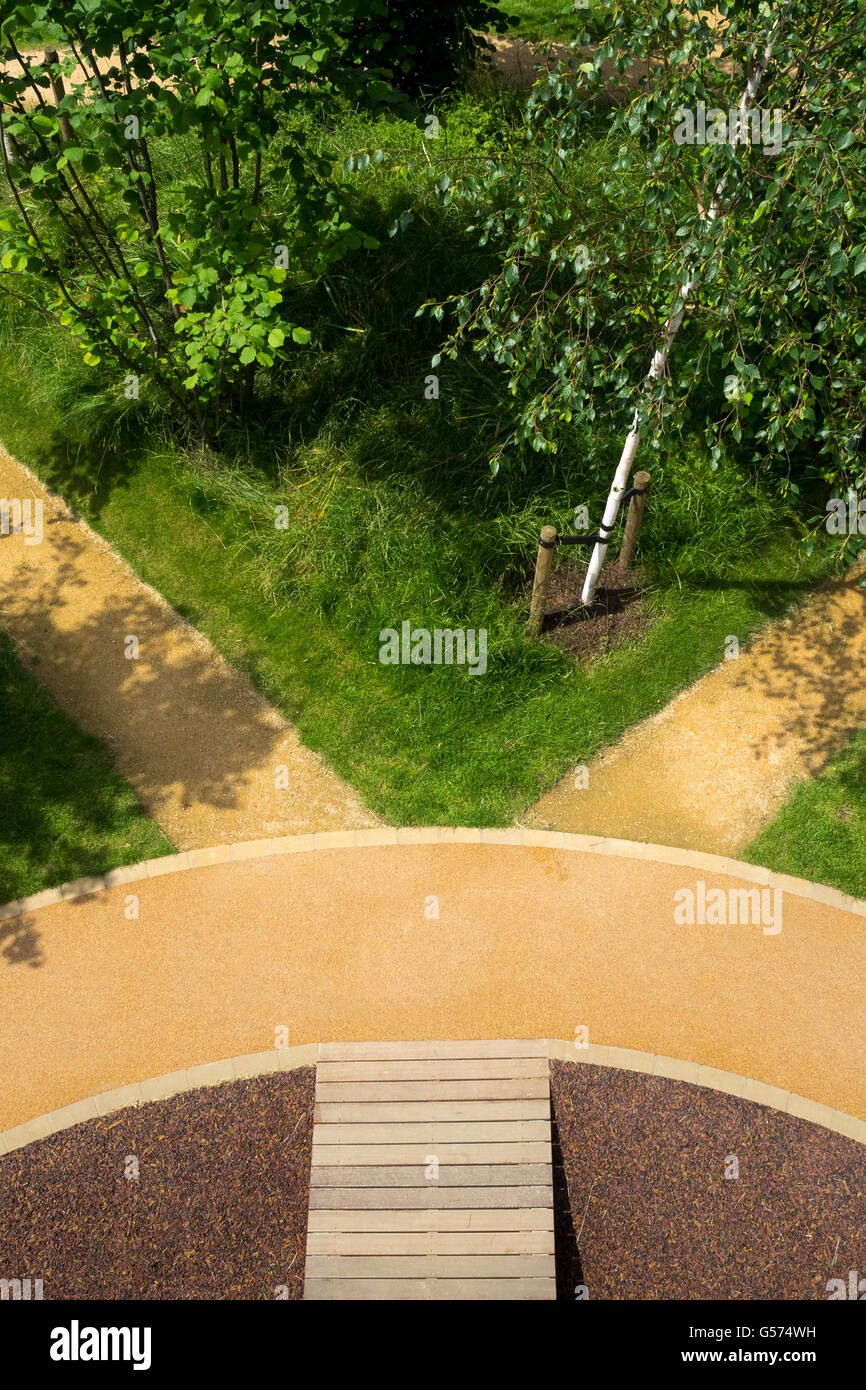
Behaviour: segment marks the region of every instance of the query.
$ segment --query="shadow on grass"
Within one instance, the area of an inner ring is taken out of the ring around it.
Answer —
[[[87,874],[102,873],[113,866],[165,853],[172,847],[144,815],[131,788],[114,769],[110,752],[97,738],[85,733],[63,712],[28,670],[21,666],[5,634],[0,631],[0,798],[4,811],[0,827],[0,901],[5,902]],[[16,918],[0,924],[0,939],[5,939],[4,955],[11,963],[40,963],[30,919]],[[61,635],[36,602],[30,611],[37,632],[62,650],[69,641],[69,633]],[[16,598],[4,600],[3,621],[14,621],[12,607],[31,609],[20,588]]]

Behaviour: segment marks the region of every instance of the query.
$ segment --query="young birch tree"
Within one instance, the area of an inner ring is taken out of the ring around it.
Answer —
[[[624,420],[625,440],[602,517],[601,535],[609,539],[640,445],[658,453],[665,424],[672,419],[703,431],[714,467],[731,450],[783,493],[806,486],[838,491],[865,486],[862,446],[866,397],[864,122],[866,115],[866,6],[856,0],[793,0],[784,7],[759,0],[723,0],[708,14],[699,0],[642,0],[612,15],[610,31],[588,59],[586,47],[538,81],[528,100],[523,127],[509,149],[470,170],[450,170],[443,198],[465,200],[482,243],[498,252],[498,267],[480,287],[428,308],[440,318],[449,307],[457,320],[441,352],[454,357],[465,344],[502,366],[516,407],[511,429],[490,460],[493,471],[519,457],[520,445],[552,453],[567,439],[569,425]],[[608,545],[602,538],[591,556],[582,601],[591,604]],[[603,475],[604,459],[587,460],[580,483]]]

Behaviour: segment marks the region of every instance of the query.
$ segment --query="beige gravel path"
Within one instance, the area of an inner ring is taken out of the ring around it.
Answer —
[[[20,464],[0,450],[0,498],[41,500],[44,505],[43,540],[31,545],[23,534],[0,536],[0,625],[13,635],[23,659],[38,657],[31,669],[65,711],[112,748],[117,768],[136,790],[147,812],[180,850],[265,836],[374,826],[380,823],[345,782],[301,742],[296,731],[257,693],[246,677],[234,669],[100,538]],[[128,637],[138,637],[139,658],[127,658]]]
[[[539,843],[515,843],[516,832],[431,830],[355,832],[355,843],[333,848],[301,840],[232,848],[226,861],[133,879],[119,870],[110,887],[24,911],[0,926],[0,1131],[100,1092],[224,1058],[317,1041],[552,1037],[570,1039],[586,1028],[584,1041],[691,1061],[752,1078],[866,1120],[866,1077],[861,1050],[866,1017],[866,909],[826,890],[823,901],[810,896],[810,885],[718,860],[673,863],[673,851],[619,842],[569,849],[561,836],[539,834]],[[739,925],[677,925],[676,894],[701,882],[732,894],[764,882],[782,885],[777,934],[768,934],[738,910]],[[131,893],[137,900],[138,918],[125,915]],[[502,835],[506,843],[481,843],[481,834]]]
[[[862,569],[823,587],[789,619],[764,631],[735,659],[728,659],[647,721],[629,730],[617,745],[601,752],[588,767],[588,786],[578,786],[572,770],[525,815],[522,823],[530,827],[625,837],[733,856],[745,847],[781,808],[798,780],[817,775],[828,761],[866,722],[866,591],[858,586]]]

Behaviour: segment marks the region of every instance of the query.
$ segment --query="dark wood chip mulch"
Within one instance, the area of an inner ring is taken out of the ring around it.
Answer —
[[[681,1082],[581,1064],[551,1063],[558,1296],[572,1301],[581,1285],[591,1299],[826,1299],[828,1280],[866,1274],[866,1149],[852,1140],[761,1106]],[[190,1092],[78,1126],[0,1158],[0,1278],[43,1278],[44,1299],[261,1299],[302,1296],[314,1096],[313,1067]],[[734,1157],[740,1177],[725,1177]]]
[[[551,1087],[561,1166],[555,1163],[559,1297],[575,1298],[575,1286],[585,1285],[590,1299],[827,1300],[829,1279],[843,1279],[847,1286],[851,1269],[866,1275],[866,1147],[822,1127],[719,1092],[667,1079],[583,1064],[551,1062]],[[730,1159],[738,1161],[739,1177],[724,1176],[735,1168]]]
[[[0,1277],[43,1279],[43,1299],[265,1299],[302,1297],[316,1069],[307,1067],[190,1092],[90,1121],[0,1158]]]

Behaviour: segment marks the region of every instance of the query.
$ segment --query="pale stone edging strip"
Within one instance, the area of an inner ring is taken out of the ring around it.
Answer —
[[[61,902],[79,898],[116,886],[190,869],[271,856],[334,849],[433,844],[487,844],[515,847],[536,847],[611,856],[691,868],[714,874],[724,874],[776,889],[866,917],[866,902],[824,885],[783,874],[733,858],[650,843],[587,835],[519,828],[489,829],[443,827],[407,828],[377,827],[345,831],[319,832],[220,845],[183,852],[112,870],[103,876],[82,878],[0,906],[0,922]]]
[[[198,1088],[317,1064],[319,1044],[311,1043],[290,1048],[250,1054],[188,1068],[103,1093],[43,1115],[0,1134],[0,1156],[84,1122],[109,1115],[127,1107],[160,1100]],[[579,1048],[567,1040],[547,1039],[548,1058],[602,1066],[659,1076],[703,1086],[775,1109],[866,1144],[866,1121],[762,1082],[697,1063],[630,1049],[595,1045]]]
[[[561,1040],[548,1040],[548,1055],[551,1059],[603,1066],[663,1077],[705,1087],[772,1108],[796,1118],[801,1118],[866,1145],[866,1121],[807,1098],[757,1080],[694,1062],[641,1051],[610,1046],[591,1045],[579,1048],[572,1042]]]
[[[101,1118],[119,1110],[153,1101],[165,1100],[175,1095],[203,1087],[316,1064],[318,1044],[312,1043],[289,1048],[249,1054],[194,1066],[95,1095],[35,1118],[0,1134],[0,1156],[89,1120]]]

